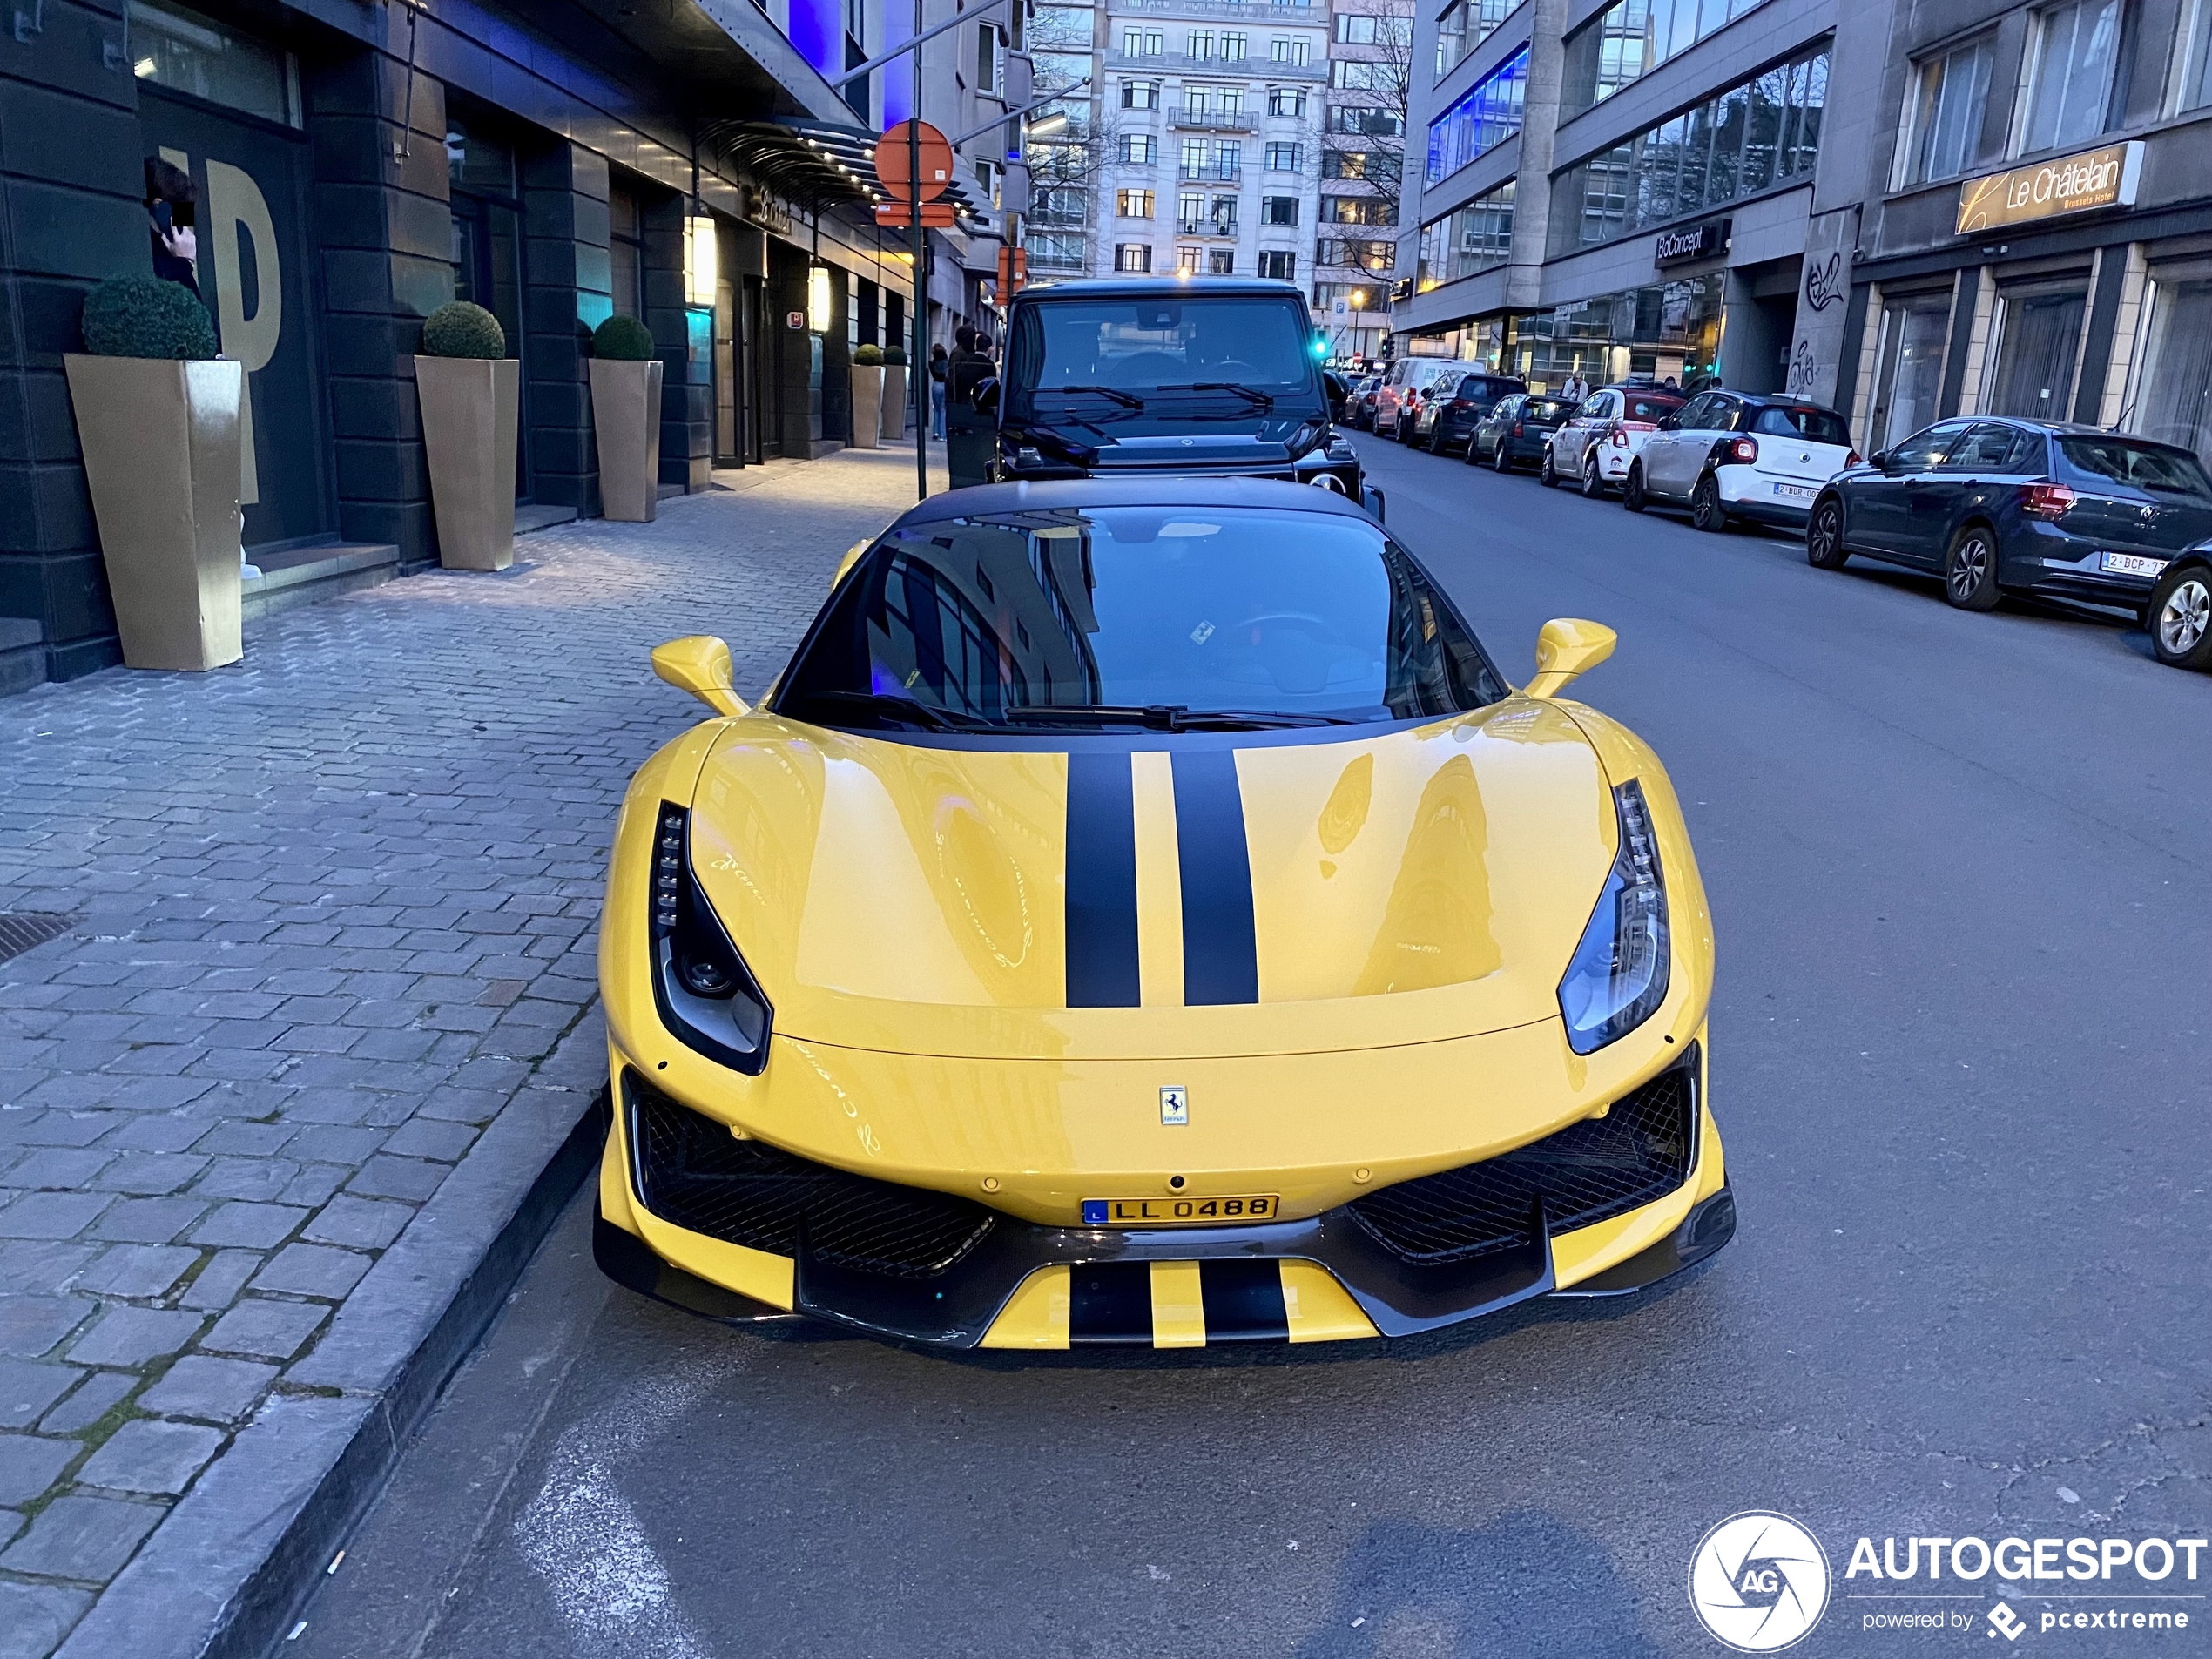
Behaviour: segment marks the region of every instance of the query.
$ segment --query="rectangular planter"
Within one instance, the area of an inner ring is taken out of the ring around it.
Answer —
[[[880,366],[854,365],[851,368],[852,399],[852,448],[871,449],[879,447],[884,371]]]
[[[513,563],[516,464],[519,413],[519,361],[417,356],[414,359],[442,564],[448,569],[495,572]]]
[[[242,654],[240,516],[242,365],[236,361],[99,357],[71,354],[64,361],[125,664],[134,668],[203,671],[238,661]]]
[[[603,513],[607,519],[623,522],[650,522],[655,518],[658,490],[664,364],[658,359],[638,361],[592,358],[589,366]]]
[[[880,431],[881,438],[895,441],[904,437],[907,418],[911,412],[911,395],[907,366],[886,364],[883,368],[883,380]]]

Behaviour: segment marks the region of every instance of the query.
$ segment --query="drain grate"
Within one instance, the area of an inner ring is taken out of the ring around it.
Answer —
[[[28,912],[21,913],[0,912],[0,963],[10,960],[66,932],[75,918],[67,914]]]

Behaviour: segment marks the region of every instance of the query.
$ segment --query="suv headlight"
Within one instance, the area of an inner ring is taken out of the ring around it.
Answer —
[[[758,1075],[765,1064],[772,1011],[693,876],[688,849],[688,809],[662,803],[651,860],[650,921],[655,997],[659,1015],[672,1035],[706,1056],[748,1075]]]
[[[1600,899],[1557,991],[1570,1049],[1585,1055],[1616,1040],[1647,1020],[1664,1001],[1669,985],[1670,953],[1666,897],[1656,837],[1640,782],[1632,779],[1614,790],[1620,846]]]

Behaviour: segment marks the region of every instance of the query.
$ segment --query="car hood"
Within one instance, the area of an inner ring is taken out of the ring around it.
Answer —
[[[839,732],[758,712],[728,725],[699,775],[691,823],[697,877],[773,1007],[778,1036],[859,1049],[937,1055],[1083,1059],[1286,1054],[1434,1042],[1556,1020],[1555,988],[1598,897],[1617,833],[1607,775],[1575,722],[1548,703],[1517,699],[1426,726],[1368,730],[986,741]]]

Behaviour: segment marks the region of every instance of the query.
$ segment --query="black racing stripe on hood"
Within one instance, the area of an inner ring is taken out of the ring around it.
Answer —
[[[1258,1002],[1256,938],[1249,857],[1234,750],[1176,752],[1172,764],[1183,919],[1185,1004],[1195,1006]]]
[[[1141,1004],[1131,759],[1126,752],[1069,752],[1069,759],[1064,873],[1067,1001],[1069,1007],[1136,1007]]]
[[[1070,1267],[1069,1338],[1070,1345],[1150,1343],[1154,1336],[1150,1263],[1140,1261],[1076,1264]]]

